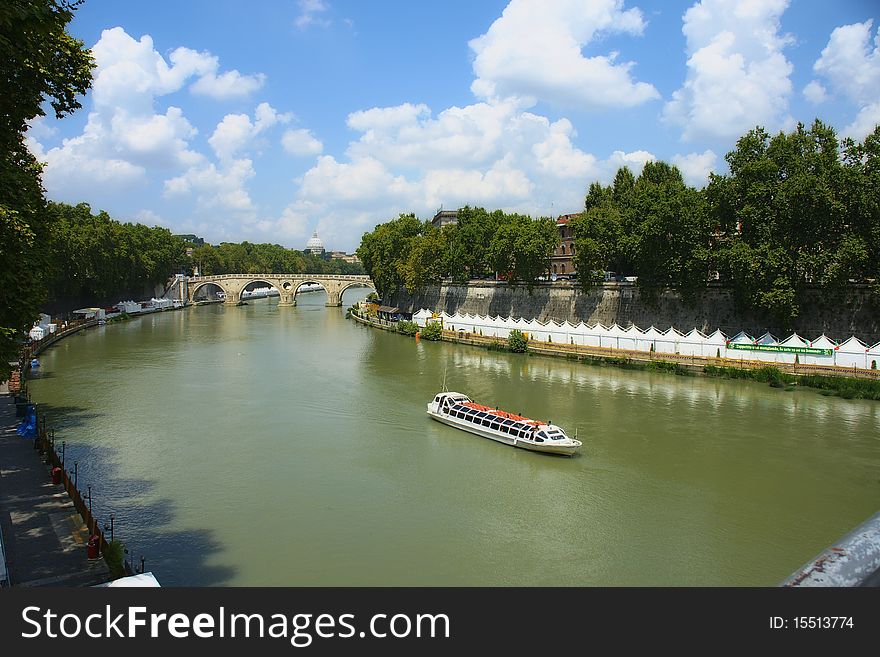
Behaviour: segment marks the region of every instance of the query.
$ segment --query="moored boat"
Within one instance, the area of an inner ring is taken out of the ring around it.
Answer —
[[[572,456],[581,446],[581,441],[568,437],[560,427],[476,403],[464,394],[453,392],[440,392],[427,406],[427,413],[434,419],[445,424],[509,445],[527,450]]]

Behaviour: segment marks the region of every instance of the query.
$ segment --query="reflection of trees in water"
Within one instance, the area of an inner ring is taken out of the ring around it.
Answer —
[[[125,456],[119,449],[86,443],[82,433],[104,414],[79,407],[39,404],[40,411],[45,415],[49,428],[55,431],[56,450],[60,457],[64,441],[65,467],[72,475],[76,467],[78,489],[85,495],[91,492],[91,509],[101,525],[109,523],[110,513],[114,515],[114,535],[123,542],[138,567],[143,555],[146,571],[152,571],[161,585],[194,586],[226,585],[236,573],[232,567],[211,565],[206,562],[222,549],[214,532],[206,529],[168,529],[175,524],[175,502],[167,498],[145,500],[155,492],[155,481],[126,477]],[[110,531],[105,528],[106,537],[110,541]]]

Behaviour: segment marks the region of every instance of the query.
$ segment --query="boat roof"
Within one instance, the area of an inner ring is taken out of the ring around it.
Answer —
[[[486,412],[505,419],[509,419],[526,423],[535,426],[540,426],[545,423],[522,416],[486,406],[473,402],[467,402],[462,404],[463,406],[482,412]]]

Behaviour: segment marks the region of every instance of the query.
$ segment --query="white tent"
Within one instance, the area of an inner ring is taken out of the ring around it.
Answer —
[[[600,324],[586,327],[583,333],[583,344],[588,346],[599,347],[601,343],[602,336],[606,334],[606,330],[604,326]]]
[[[425,327],[427,320],[431,318],[432,314],[430,310],[426,309],[421,309],[413,314],[412,320],[421,327]]]
[[[703,352],[703,346],[706,340],[706,336],[702,332],[695,328],[682,337],[679,342],[679,348],[678,352],[682,355],[696,355],[701,356]]]
[[[781,352],[776,354],[775,362],[792,364],[796,362],[803,364],[805,363],[805,354],[801,354]],[[780,346],[793,348],[808,347],[808,342],[796,333],[793,334],[780,343]]]
[[[867,367],[870,369],[880,369],[880,341],[878,343],[872,346],[867,352]]]
[[[615,349],[619,348],[619,338],[624,335],[624,330],[616,323],[604,330],[604,333],[600,334],[600,347],[609,348]]]
[[[683,334],[673,327],[671,327],[660,335],[663,337],[656,339],[656,351],[660,353],[678,353],[680,341],[683,337]]]
[[[663,335],[654,326],[650,326],[638,339],[636,345],[636,349],[640,351],[650,352],[652,349],[656,351],[655,340],[662,339]]]
[[[766,331],[764,334],[755,340],[755,344],[760,345],[775,345],[779,344],[777,338],[770,333]]]
[[[730,349],[728,346],[727,358],[747,360],[753,360],[757,359],[756,352],[752,351]],[[728,345],[741,344],[755,345],[755,339],[750,335],[742,331],[740,331],[728,341]]]
[[[837,366],[862,368],[867,369],[868,365],[867,353],[868,347],[857,338],[853,336],[839,345],[837,349],[835,363]]]
[[[716,329],[715,331],[706,337],[703,347],[703,356],[710,357],[726,357],[726,348],[727,338],[723,332],[719,329]]]
[[[628,328],[624,330],[618,341],[618,348],[625,350],[636,350],[638,341],[645,334],[635,324],[631,324]]]
[[[835,365],[837,343],[830,339],[824,334],[823,334],[811,342],[809,346],[816,349],[821,349],[832,350],[830,355],[807,354],[802,358],[800,363],[816,365]]]

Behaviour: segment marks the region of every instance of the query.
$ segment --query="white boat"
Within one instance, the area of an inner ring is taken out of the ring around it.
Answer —
[[[466,395],[455,392],[440,392],[427,406],[427,415],[440,422],[509,445],[533,451],[572,456],[581,446],[583,442],[568,437],[560,427],[475,403]]]

